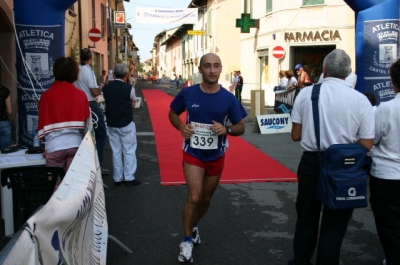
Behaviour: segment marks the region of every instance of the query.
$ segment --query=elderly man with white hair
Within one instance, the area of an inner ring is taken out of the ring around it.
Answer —
[[[294,259],[289,261],[290,265],[309,265],[317,246],[316,265],[340,265],[340,250],[353,209],[331,210],[323,205],[315,199],[319,171],[320,151],[324,151],[333,144],[339,144],[358,143],[370,150],[373,144],[374,135],[374,116],[372,107],[366,96],[353,89],[349,89],[349,85],[345,81],[351,70],[351,60],[344,50],[335,49],[325,57],[323,64],[324,79],[321,85],[319,99],[320,143],[320,150],[317,146],[314,128],[312,104],[311,97],[313,86],[309,86],[302,89],[295,100],[291,116],[293,124],[291,135],[293,141],[301,141],[301,146],[303,153],[298,169],[298,193],[295,206],[297,214],[297,219],[293,241]],[[344,265],[348,263],[343,261]]]
[[[106,104],[106,115],[108,126],[108,133],[110,145],[112,150],[113,168],[113,176],[116,187],[124,184],[129,187],[141,184],[135,177],[137,166],[136,150],[137,146],[136,131],[136,127],[133,121],[133,106],[136,99],[134,87],[128,82],[129,76],[128,67],[124,64],[117,64],[114,69],[114,81],[105,85],[103,89],[103,94]]]

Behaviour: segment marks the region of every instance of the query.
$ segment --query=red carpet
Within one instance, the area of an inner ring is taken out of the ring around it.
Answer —
[[[178,185],[185,184],[182,167],[182,135],[170,123],[168,118],[169,106],[173,98],[167,94],[159,90],[142,90],[146,102],[150,113],[155,139],[160,172],[161,185]],[[296,174],[291,171],[268,156],[261,151],[244,140],[240,137],[228,137],[230,146],[226,154],[225,166],[220,183],[268,182],[269,181],[277,182],[284,181],[297,181]],[[183,122],[185,118],[184,112],[181,116]]]

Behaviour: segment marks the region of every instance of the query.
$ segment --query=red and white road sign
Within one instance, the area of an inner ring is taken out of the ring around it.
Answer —
[[[285,51],[283,47],[279,46],[275,46],[272,51],[272,55],[276,58],[278,59],[282,59],[285,55]]]
[[[100,30],[96,28],[93,28],[89,30],[88,36],[90,40],[94,42],[98,42],[101,38],[102,37],[101,32]]]

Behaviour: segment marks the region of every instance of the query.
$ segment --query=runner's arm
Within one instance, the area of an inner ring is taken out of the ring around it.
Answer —
[[[179,117],[174,110],[170,109],[169,114],[169,119],[171,123],[175,128],[181,132],[182,136],[186,139],[190,138],[190,137],[194,132],[191,125],[189,124],[183,124]]]
[[[245,124],[243,120],[241,120],[241,121],[231,126],[225,127],[226,133],[227,135],[228,133],[228,129],[230,129],[230,133],[228,134],[231,136],[238,136],[242,135],[245,131]]]

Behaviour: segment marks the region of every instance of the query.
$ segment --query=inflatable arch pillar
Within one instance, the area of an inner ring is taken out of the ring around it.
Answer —
[[[77,1],[75,0],[14,0],[14,9],[16,36],[16,57],[17,77],[18,85],[17,90],[19,121],[19,143],[23,146],[27,147],[33,145],[33,138],[37,128],[38,113],[37,108],[37,103],[41,95],[54,81],[53,73],[52,69],[55,59],[65,55],[64,45],[65,41],[65,11]]]
[[[355,29],[356,72],[358,77],[356,89],[362,93],[369,92],[373,93],[377,100],[377,104],[392,99],[394,95],[389,75],[389,66],[398,59],[400,55],[399,44],[400,46],[399,37],[400,0],[343,0],[355,11],[356,21]]]

